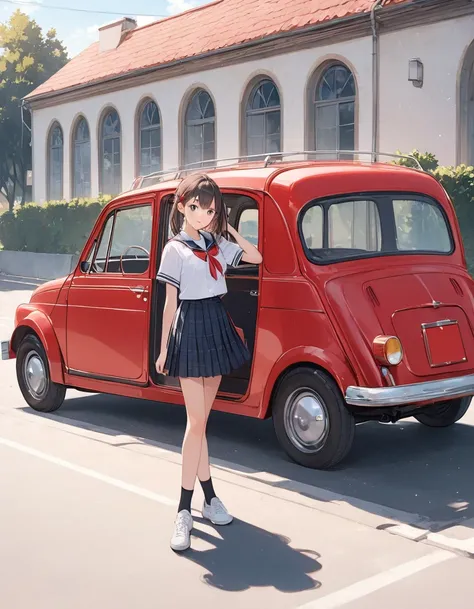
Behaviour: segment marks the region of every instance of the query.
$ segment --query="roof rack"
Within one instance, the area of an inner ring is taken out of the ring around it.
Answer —
[[[249,155],[208,160],[209,161],[191,163],[178,167],[164,170],[137,177],[131,187],[132,191],[147,186],[162,182],[181,179],[185,174],[198,170],[207,170],[224,168],[233,166],[237,164],[242,165],[247,162],[255,164],[261,162],[261,167],[267,167],[275,163],[296,160],[296,157],[307,157],[301,160],[323,160],[362,161],[361,157],[369,157],[369,162],[378,162],[378,157],[385,157],[397,160],[403,159],[412,161],[416,169],[424,171],[419,162],[414,156],[407,154],[399,154],[353,150],[319,150],[313,151],[278,152],[261,155]]]

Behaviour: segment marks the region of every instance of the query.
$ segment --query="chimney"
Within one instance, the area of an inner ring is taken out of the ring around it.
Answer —
[[[137,24],[136,20],[128,17],[123,18],[103,26],[99,28],[99,42],[100,52],[116,49],[120,44],[123,38],[124,34],[136,28]]]

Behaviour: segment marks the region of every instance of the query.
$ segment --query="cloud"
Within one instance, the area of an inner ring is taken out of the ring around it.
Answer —
[[[96,24],[83,28],[77,28],[72,31],[67,37],[71,40],[82,40],[86,43],[92,41],[96,39],[98,35],[98,29],[101,25]]]
[[[41,6],[39,6],[44,0],[34,0],[35,2],[34,4],[30,4],[33,0],[17,0],[17,7],[11,8],[11,12],[14,12],[14,10],[20,10],[27,15],[31,15],[35,13],[41,9]],[[8,6],[4,8],[8,11]]]
[[[167,12],[171,15],[177,14],[188,10],[196,6],[196,2],[193,0],[167,0]]]
[[[67,39],[66,46],[71,57],[73,57],[82,51],[92,43],[98,41],[98,29],[102,25],[96,24],[86,27],[75,28],[72,32],[67,35]]]
[[[197,6],[209,3],[212,0],[166,0],[166,12],[170,15],[176,15],[196,7]],[[136,17],[138,27],[140,27],[156,21],[160,19],[159,17],[141,17]]]
[[[86,31],[86,36],[89,38],[95,38],[98,33],[98,30],[101,26],[97,24],[93,24],[95,25],[89,26],[87,27],[85,31]]]
[[[160,19],[157,17],[151,17],[137,16],[136,19],[138,28],[149,24]]]

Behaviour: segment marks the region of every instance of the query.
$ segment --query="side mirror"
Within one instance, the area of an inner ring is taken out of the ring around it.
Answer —
[[[83,273],[88,273],[90,269],[90,263],[87,261],[82,261],[80,265],[80,268]]]

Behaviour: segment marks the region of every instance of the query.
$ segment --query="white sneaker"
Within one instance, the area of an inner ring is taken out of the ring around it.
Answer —
[[[175,521],[175,528],[170,544],[171,548],[176,551],[184,551],[190,547],[190,536],[193,526],[193,520],[190,512],[186,510],[181,510],[178,514]]]
[[[215,525],[226,525],[231,523],[233,519],[233,516],[229,514],[227,510],[221,500],[215,497],[211,500],[211,504],[209,505],[204,501],[202,512],[202,517],[209,520]]]

